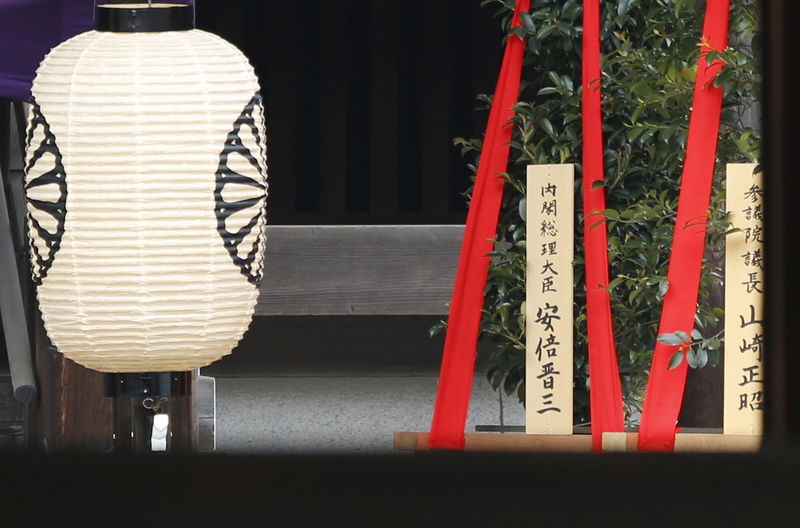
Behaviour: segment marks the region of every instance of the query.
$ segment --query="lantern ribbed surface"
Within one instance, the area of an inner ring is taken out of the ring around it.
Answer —
[[[54,48],[40,65],[33,85],[26,157],[26,178],[33,273],[46,330],[57,350],[83,366],[105,372],[185,371],[205,366],[229,353],[248,328],[257,299],[263,264],[266,216],[266,155],[264,118],[257,79],[247,59],[236,48],[219,37],[200,30],[141,33],[86,32]]]

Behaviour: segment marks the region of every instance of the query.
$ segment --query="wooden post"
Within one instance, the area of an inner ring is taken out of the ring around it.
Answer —
[[[105,397],[103,374],[85,368],[67,359],[54,348],[46,334],[38,310],[35,310],[35,347],[36,371],[40,386],[36,423],[36,449],[47,452],[68,451],[107,452],[112,449],[112,412],[111,399]]]
[[[527,184],[527,222],[526,324],[526,433],[572,435],[573,427],[573,275],[572,269],[574,230],[574,166],[570,164],[556,165],[533,165],[528,167]]]
[[[764,383],[763,370],[764,256],[763,233],[764,204],[763,195],[763,173],[754,174],[756,164],[727,164],[727,208],[730,220],[737,231],[726,236],[724,384],[724,405],[723,430],[725,435],[760,435],[763,429]]]
[[[170,433],[168,440],[168,448],[171,453],[190,453],[198,451],[199,437],[197,400],[198,370],[188,372],[172,373],[174,396],[169,399]]]

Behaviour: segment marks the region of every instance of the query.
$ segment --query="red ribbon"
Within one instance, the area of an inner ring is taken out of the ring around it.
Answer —
[[[465,441],[464,434],[474,373],[474,363],[484,298],[483,289],[487,280],[490,258],[486,256],[494,247],[490,240],[495,238],[503,192],[504,182],[501,174],[506,170],[514,125],[508,121],[514,114],[513,108],[518,99],[525,41],[514,35],[509,35],[488,121],[461,249],[448,322],[444,351],[429,441],[430,448],[463,450]],[[511,28],[521,26],[520,13],[529,11],[531,0],[518,0],[512,19]]]
[[[703,29],[702,54],[698,62],[696,79],[678,207],[668,271],[669,288],[665,296],[659,328],[659,335],[678,331],[691,332],[694,324],[706,234],[707,214],[710,202],[720,118],[723,90],[713,86],[713,81],[722,64],[718,59],[709,66],[704,53],[714,50],[721,51],[726,47],[728,35],[729,0],[708,0]],[[684,361],[677,367],[669,370],[668,363],[679,347],[657,342],[655,348],[639,430],[639,450],[673,451],[677,421],[683,397],[688,363]]]
[[[597,225],[602,218],[598,214],[606,208],[604,187],[593,188],[594,182],[604,182],[604,165],[601,102],[600,0],[583,0],[582,98],[583,152],[583,203],[589,375],[590,379],[590,408],[593,451],[602,450],[602,432],[624,432],[624,416],[622,394],[614,336],[610,298],[607,289],[609,282],[608,246],[606,223]]]

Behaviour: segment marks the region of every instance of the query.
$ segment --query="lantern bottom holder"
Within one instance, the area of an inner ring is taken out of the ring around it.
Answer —
[[[192,393],[191,386],[187,381],[186,376],[180,376],[173,372],[139,372],[135,373],[119,373],[107,374],[103,377],[105,382],[104,393],[106,397],[125,398],[166,397],[186,396]]]

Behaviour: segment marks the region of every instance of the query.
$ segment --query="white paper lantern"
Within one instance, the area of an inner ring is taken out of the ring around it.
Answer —
[[[257,299],[265,244],[267,182],[264,116],[257,79],[247,59],[232,45],[211,33],[186,27],[186,6],[155,5],[148,9],[144,6],[100,6],[98,19],[117,31],[88,31],[55,47],[41,63],[33,84],[26,159],[26,176],[32,263],[40,308],[49,337],[60,352],[85,367],[106,372],[186,371],[204,366],[230,353],[248,328]]]

